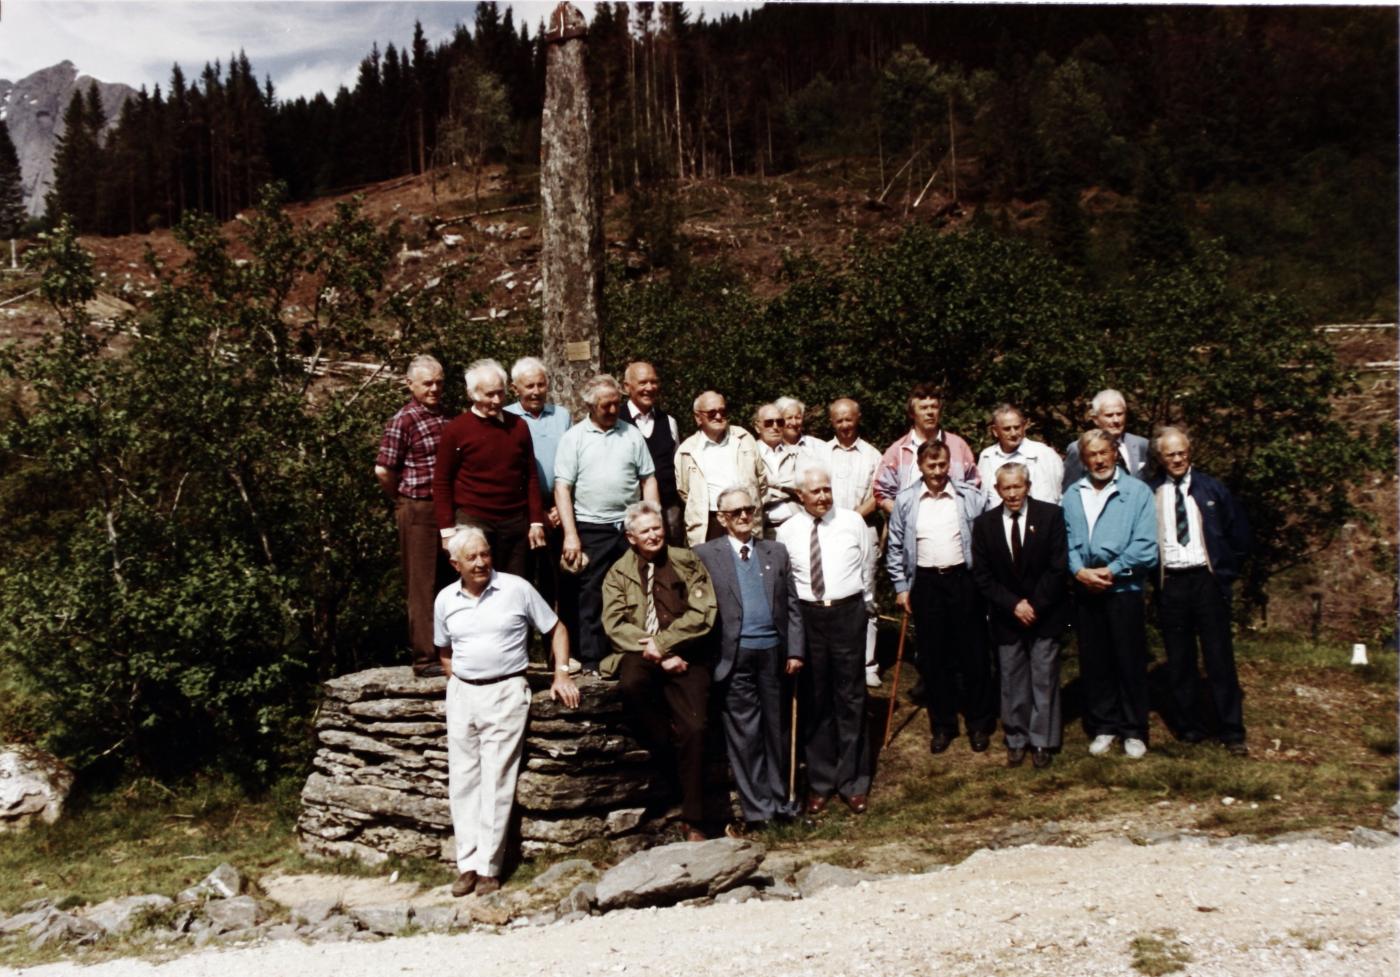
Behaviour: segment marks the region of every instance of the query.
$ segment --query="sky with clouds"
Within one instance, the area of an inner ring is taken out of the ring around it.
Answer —
[[[402,48],[411,41],[415,20],[421,21],[430,44],[448,39],[459,22],[471,22],[476,4],[458,0],[362,0],[356,3],[321,0],[0,0],[0,78],[15,82],[34,71],[68,59],[83,73],[107,82],[167,87],[171,66],[178,61],[187,76],[197,75],[204,65],[243,49],[260,79],[270,75],[281,99],[324,91],[331,96],[341,84],[353,86],[358,64],[376,41],[382,50],[389,41]],[[556,0],[499,3],[514,8],[516,23],[529,23],[532,35]],[[690,7],[712,18],[722,10],[741,10],[758,4],[688,3]],[[578,3],[588,17],[592,15],[592,3]]]

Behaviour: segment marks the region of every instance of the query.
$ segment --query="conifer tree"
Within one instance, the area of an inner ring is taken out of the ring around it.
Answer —
[[[20,233],[27,219],[23,203],[21,181],[21,172],[17,153],[5,121],[0,120],[0,239],[17,237]]]

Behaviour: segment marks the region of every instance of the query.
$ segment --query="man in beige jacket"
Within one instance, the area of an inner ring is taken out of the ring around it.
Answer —
[[[721,491],[731,486],[742,486],[754,492],[753,498],[761,498],[766,488],[766,471],[753,436],[741,427],[729,424],[725,397],[714,391],[705,391],[697,397],[693,405],[694,417],[698,430],[678,446],[675,463],[677,490],[683,502],[687,542],[691,547],[726,534],[717,517],[718,498]]]

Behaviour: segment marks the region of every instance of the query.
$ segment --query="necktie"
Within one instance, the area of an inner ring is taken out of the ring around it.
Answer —
[[[1021,513],[1017,511],[1010,514],[1012,522],[1011,531],[1011,555],[1014,568],[1019,571],[1021,566],[1022,544],[1022,538],[1019,523]]]
[[[643,587],[645,602],[645,629],[648,635],[656,635],[659,631],[659,626],[653,593],[654,567],[649,563],[645,563],[643,571]]]
[[[1176,540],[1178,545],[1186,546],[1190,540],[1190,529],[1185,500],[1185,492],[1183,483],[1185,475],[1180,478],[1174,478],[1175,496]]]
[[[749,548],[747,544],[741,545],[740,554],[741,561],[747,562],[749,559]]]
[[[813,520],[810,549],[810,577],[812,593],[815,600],[824,600],[825,587],[819,533],[819,520]]]

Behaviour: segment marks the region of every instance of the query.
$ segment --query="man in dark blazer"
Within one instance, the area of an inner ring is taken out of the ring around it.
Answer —
[[[786,786],[788,760],[784,746],[780,670],[794,676],[802,667],[804,656],[803,621],[787,552],[783,544],[754,537],[758,502],[748,489],[738,486],[725,489],[717,498],[717,517],[727,534],[697,546],[695,552],[711,576],[719,611],[712,637],[716,645],[713,680],[721,688],[723,729],[744,820],[748,828],[761,827],[775,818],[793,818],[799,811],[797,803],[788,801]]]
[[[1118,390],[1105,389],[1096,393],[1091,403],[1090,418],[1096,427],[1113,437],[1117,451],[1117,464],[1129,474],[1147,482],[1154,474],[1149,443],[1146,438],[1126,431],[1128,413],[1125,398]],[[1066,446],[1062,490],[1067,492],[1069,487],[1085,475],[1085,467],[1079,453],[1079,444],[1077,439]]]
[[[1068,601],[1068,562],[1065,523],[1061,507],[1029,497],[1030,475],[1026,465],[1012,461],[997,468],[995,488],[1003,504],[979,516],[973,524],[972,575],[990,610],[991,635],[997,649],[1001,675],[1001,718],[1006,741],[1008,766],[1020,766],[1028,746],[1036,769],[1048,767],[1061,742],[1059,635],[1065,626]]]

